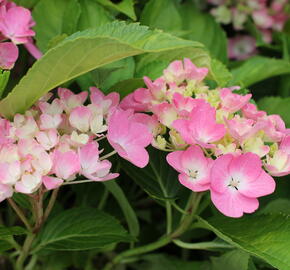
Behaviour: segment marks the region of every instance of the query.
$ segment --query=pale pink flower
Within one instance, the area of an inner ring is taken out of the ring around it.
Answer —
[[[18,193],[19,192],[26,194],[30,194],[36,191],[41,185],[42,181],[42,177],[40,173],[36,172],[31,174],[27,173],[23,174],[20,181],[18,181],[15,185],[15,189]]]
[[[48,191],[49,190],[55,189],[62,185],[63,181],[62,179],[54,177],[48,176],[43,176],[42,179],[42,183]]]
[[[252,16],[255,23],[258,27],[264,29],[271,28],[273,24],[273,19],[268,13],[267,9],[261,9],[253,12]]]
[[[251,98],[252,96],[252,94],[248,94],[244,96],[238,94],[232,93],[233,87],[232,89],[228,88],[223,88],[220,90],[220,94],[222,109],[228,112],[233,113],[238,111],[245,105],[246,105]]]
[[[59,137],[58,133],[56,129],[48,129],[50,130],[42,131],[38,132],[35,137],[39,143],[45,150],[49,150],[57,145],[58,141],[59,141]]]
[[[262,118],[262,117],[266,116],[266,112],[265,111],[257,110],[257,109],[256,105],[252,104],[253,103],[249,103],[242,107],[242,110],[243,116],[249,119],[258,120],[258,118]]]
[[[41,114],[39,118],[39,126],[41,130],[46,130],[55,129],[59,128],[63,120],[63,116],[60,114],[51,114],[43,113],[45,114]]]
[[[96,181],[103,181],[110,180],[119,176],[119,174],[115,173],[110,173],[110,171],[112,164],[107,160],[100,161],[99,158],[99,154],[98,143],[96,142],[91,142],[84,146],[79,149],[79,156],[81,167],[81,171],[79,172],[89,179]]]
[[[274,176],[284,176],[290,174],[290,154],[282,150],[279,150],[274,153],[273,157],[267,157],[267,161],[265,165],[266,168],[269,173]]]
[[[18,57],[18,49],[16,45],[15,45],[11,42],[2,42],[4,43],[0,43],[0,68],[3,69],[12,69]]]
[[[73,127],[84,133],[89,131],[90,127],[90,121],[92,116],[92,112],[91,111],[88,107],[84,106],[77,106],[79,107],[75,107],[71,112],[69,117],[69,121],[72,127]]]
[[[13,193],[13,188],[9,185],[1,184],[0,182],[0,202],[1,202],[6,199],[10,197],[12,197]]]
[[[164,103],[153,105],[151,109],[153,113],[157,116],[158,120],[164,125],[168,127],[171,127],[173,122],[178,119],[178,113],[176,109],[173,105],[166,102],[164,102]]]
[[[11,122],[5,119],[2,119],[0,116],[0,147],[2,144],[6,144],[11,142],[14,140],[10,137],[12,130],[12,126]]]
[[[78,94],[74,94],[73,92],[68,89],[64,88],[58,88],[58,94],[65,110],[68,113],[73,109],[79,106],[83,105],[86,100],[88,96],[88,92],[84,91]]]
[[[273,178],[262,170],[262,163],[260,159],[257,155],[251,153],[247,153],[239,156],[235,156],[232,154],[227,154],[219,157],[214,161],[211,172],[211,197],[212,201],[219,211],[220,211],[225,215],[231,217],[240,217],[245,213],[251,213],[257,210],[259,203],[256,198],[270,194],[275,191],[275,182]]]
[[[133,115],[133,111],[129,110],[123,111],[125,110],[118,109],[112,113],[109,119],[108,126],[108,130],[107,137],[109,142],[122,158],[126,159],[135,165],[142,168],[146,166],[149,160],[149,156],[145,148],[151,143],[152,139],[152,135],[144,124],[139,123],[131,119]]]
[[[184,141],[190,144],[198,144],[206,148],[212,148],[213,146],[211,143],[215,142],[221,139],[225,134],[226,130],[223,124],[217,124],[216,119],[216,113],[214,108],[210,108],[207,110],[194,110],[191,114],[189,119],[178,119],[173,122],[173,126],[180,134]]]
[[[120,103],[120,107],[125,110],[129,109],[133,109],[135,111],[139,112],[144,112],[148,111],[150,106],[153,99],[153,98],[149,90],[145,88],[139,88],[125,97],[124,97]]]
[[[52,172],[59,178],[66,180],[68,180],[80,171],[81,167],[80,166],[80,161],[78,155],[74,151],[60,152],[59,150],[55,150],[52,154],[52,158],[53,162]]]
[[[190,146],[187,150],[183,151],[176,151],[171,153],[167,155],[167,162],[176,170],[180,173],[178,177],[181,184],[193,191],[198,192],[208,190],[210,186],[210,173],[211,167],[213,160],[205,157],[202,150],[197,146]]]
[[[14,117],[14,122],[13,122],[15,129],[16,127],[15,134],[19,139],[33,138],[36,134],[39,131],[38,126],[33,117],[34,116],[26,116],[18,114],[17,113]]]
[[[20,179],[21,174],[20,161],[16,161],[8,163],[9,162],[2,162],[2,160],[1,159],[0,168],[0,183],[3,184],[13,185],[14,184]]]
[[[91,87],[89,88],[91,93],[90,96],[91,103],[96,105],[102,109],[102,113],[105,115],[107,115],[110,109],[115,108],[117,107],[120,101],[120,97],[118,93],[114,92],[110,93],[106,96],[105,95],[101,90],[95,87]]]
[[[30,29],[34,24],[32,20],[31,12],[27,9],[22,7],[17,6],[6,9],[6,7],[1,7],[0,12],[0,30],[4,36],[10,39],[15,44],[22,44],[28,42],[28,38],[35,35],[34,31]]]
[[[60,99],[56,98],[50,103],[49,103],[46,101],[44,101],[42,100],[38,102],[38,106],[41,111],[43,114],[56,115],[61,115],[63,112],[64,108],[63,104]],[[49,99],[50,97],[48,96],[47,98]]]
[[[285,135],[286,131],[285,123],[279,115],[269,115],[269,116],[262,118],[258,119],[258,123],[262,126],[264,126],[263,131],[264,129],[265,134],[264,137],[264,141],[269,142],[280,142]]]
[[[144,76],[144,82],[149,90],[153,100],[156,103],[160,103],[166,100],[166,94],[167,88],[166,81],[161,77],[153,81],[148,77]],[[144,92],[142,95],[140,91],[139,95],[138,100],[141,100],[142,96],[143,98]],[[148,98],[145,93],[145,98],[149,99]]]

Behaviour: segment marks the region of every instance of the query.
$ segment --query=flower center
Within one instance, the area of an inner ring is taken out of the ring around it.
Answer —
[[[228,186],[236,189],[237,190],[238,190],[238,186],[240,182],[241,181],[236,180],[232,178],[231,177],[230,184],[229,182]]]
[[[196,180],[198,176],[198,170],[188,170],[188,174],[192,179]]]

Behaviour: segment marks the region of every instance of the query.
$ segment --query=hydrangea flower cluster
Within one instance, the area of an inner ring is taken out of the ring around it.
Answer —
[[[207,68],[198,68],[188,58],[183,61],[174,61],[164,71],[162,76],[153,81],[146,77],[144,80],[147,87],[137,89],[122,100],[120,105],[122,109],[132,109],[136,112],[148,112],[152,119],[147,119],[147,124],[153,135],[152,145],[160,150],[172,152],[167,155],[167,162],[179,173],[179,180],[181,184],[195,192],[210,190],[212,201],[219,211],[230,217],[240,217],[245,213],[251,213],[257,210],[259,203],[257,198],[270,194],[275,191],[275,181],[271,176],[282,176],[290,173],[290,132],[279,115],[267,115],[265,111],[260,111],[251,101],[252,94],[241,95],[237,93],[238,87],[209,89],[204,80],[208,72]]]
[[[116,92],[106,96],[98,89],[93,86],[90,90],[90,102],[87,102],[88,92],[82,92],[76,95],[68,89],[62,88],[57,89],[59,98],[55,98],[50,102],[52,94],[51,93],[39,100],[37,104],[23,115],[17,113],[12,122],[4,119],[0,119],[0,201],[12,196],[13,192],[18,192],[29,194],[36,192],[40,188],[47,190],[55,189],[64,184],[70,184],[75,181],[82,182],[77,180],[77,176],[81,175],[92,181],[104,181],[116,178],[119,174],[110,172],[112,164],[107,158],[116,152],[121,156],[139,167],[143,167],[147,164],[149,157],[145,149],[152,141],[152,136],[147,127],[141,122],[148,117],[144,114],[134,114],[132,110],[125,111],[119,108],[119,96]],[[115,151],[103,155],[104,149],[100,149],[99,141],[107,138]]]
[[[250,19],[253,21],[259,31],[260,31],[265,42],[270,43],[272,39],[272,35],[273,31],[282,31],[284,25],[289,18],[289,11],[287,11],[289,4],[287,0],[275,0],[271,1],[265,0],[248,0],[236,1],[214,0],[208,0],[209,3],[213,5],[211,13],[219,23],[226,24],[232,23],[234,29],[238,31],[244,29],[246,22]],[[229,39],[229,57],[234,59],[241,60],[255,54],[255,39],[247,35],[240,35]]]
[[[34,46],[32,37],[36,34],[31,28],[35,25],[35,23],[32,18],[30,10],[24,8],[6,0],[0,0],[0,66],[1,69],[12,69],[18,57],[18,49],[16,45],[20,44],[24,44],[27,50],[37,59],[41,57],[41,52]]]

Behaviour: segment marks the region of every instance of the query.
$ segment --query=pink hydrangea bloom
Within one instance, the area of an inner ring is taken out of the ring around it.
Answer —
[[[18,49],[16,45],[15,45],[11,42],[2,42],[4,43],[0,43],[0,68],[3,69],[12,69],[18,57]]]
[[[113,179],[119,176],[119,174],[115,173],[110,173],[110,171],[112,164],[107,160],[100,161],[99,156],[99,151],[97,142],[91,142],[79,149],[79,156],[81,167],[81,171],[79,172],[89,179],[96,181],[104,181]]]
[[[151,143],[152,139],[152,135],[144,124],[136,122],[133,118],[132,120],[133,112],[130,110],[123,111],[125,110],[118,109],[112,113],[109,119],[108,126],[108,130],[107,137],[109,142],[122,158],[126,159],[135,165],[142,168],[146,166],[149,160],[149,156],[145,148]]]
[[[228,39],[228,54],[229,58],[233,59],[242,60],[249,58],[249,57],[254,55],[257,53],[256,46],[256,41],[253,37],[245,35],[241,36],[237,36]]]
[[[266,112],[264,111],[257,110],[257,108],[254,104],[250,103],[249,103],[242,107],[242,110],[243,116],[249,119],[258,120],[258,118],[262,118],[262,117],[266,116]]]
[[[219,157],[214,161],[211,172],[211,197],[212,201],[219,211],[220,211],[225,215],[231,217],[240,217],[245,213],[251,213],[258,209],[259,202],[256,198],[270,194],[275,191],[275,182],[273,178],[263,171],[262,167],[262,163],[260,159],[257,155],[251,153],[247,153],[237,156],[231,154],[227,154]]]
[[[171,153],[167,155],[167,162],[176,170],[180,173],[178,177],[181,184],[193,191],[198,192],[208,190],[210,186],[210,173],[211,167],[213,160],[205,157],[201,149],[197,146],[190,146],[187,150],[183,151],[176,151]]]
[[[78,94],[74,94],[73,92],[68,89],[64,88],[58,88],[58,94],[59,96],[64,109],[68,113],[73,109],[79,106],[83,105],[86,100],[88,96],[88,92],[85,91]]]
[[[0,183],[0,202],[1,202],[6,199],[10,197],[12,197],[13,193],[13,189],[12,186],[3,184]]]

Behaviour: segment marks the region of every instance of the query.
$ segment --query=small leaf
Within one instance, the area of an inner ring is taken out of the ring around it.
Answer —
[[[0,225],[0,238],[3,237],[15,235],[19,235],[26,234],[27,232],[24,228],[16,226],[12,227],[7,227]]]
[[[112,9],[122,13],[126,15],[135,21],[136,19],[136,15],[134,9],[134,1],[132,0],[123,0],[117,4],[112,3],[112,1],[108,0],[94,0],[96,1],[104,6]]]
[[[113,243],[133,241],[133,240],[115,218],[93,208],[75,208],[63,211],[58,215],[50,219],[42,231],[39,238],[40,242],[36,250],[42,249],[65,250],[86,250],[98,248],[102,248]]]
[[[213,79],[217,82],[218,86],[223,87],[227,86],[229,81],[232,79],[232,75],[223,63],[216,59],[212,59],[211,64],[211,70],[213,75]]]
[[[9,79],[10,75],[10,71],[4,71],[0,70],[0,99],[2,96],[4,91]]]

